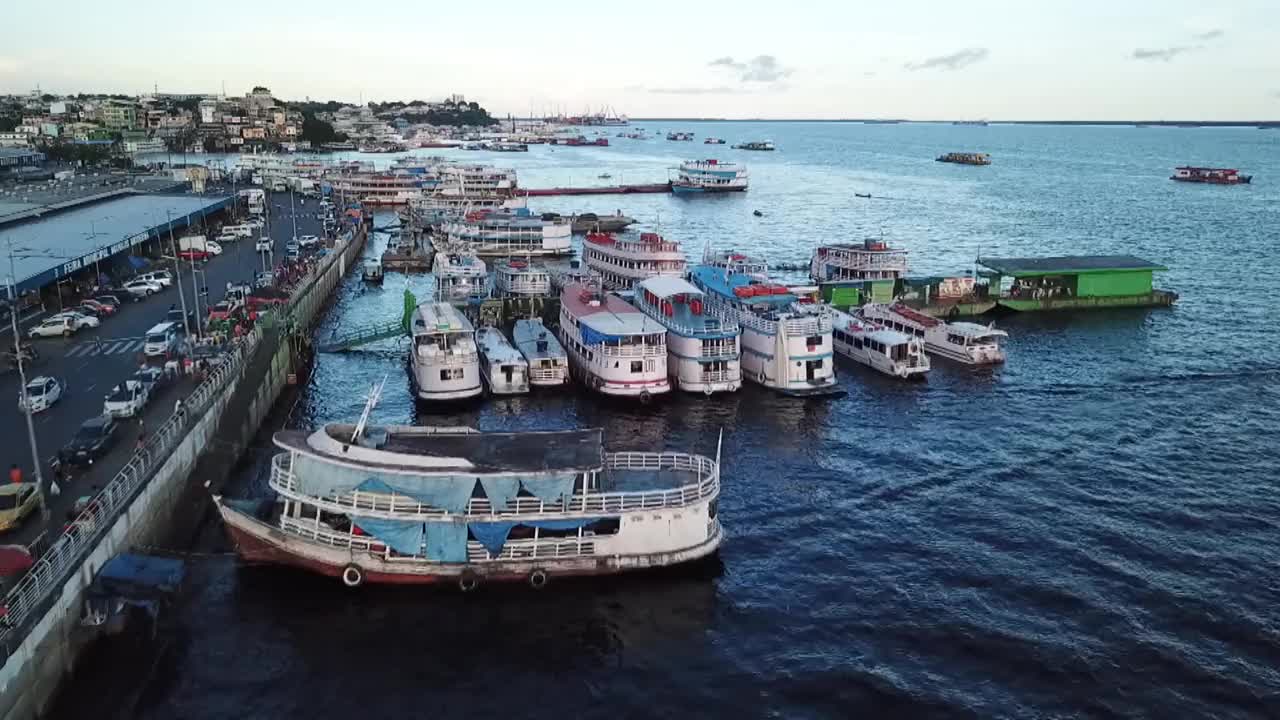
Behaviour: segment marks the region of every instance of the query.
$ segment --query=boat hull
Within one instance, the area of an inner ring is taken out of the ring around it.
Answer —
[[[671,191],[675,194],[715,194],[739,192],[746,192],[747,186],[726,186],[722,187],[691,185],[682,185],[674,183],[671,186]]]
[[[1000,298],[997,303],[1000,308],[1020,312],[1069,310],[1088,310],[1095,309],[1161,307],[1171,306],[1177,299],[1177,294],[1169,291],[1156,290],[1150,293],[1126,296],[1094,297],[1061,297],[1036,299],[1032,298]]]

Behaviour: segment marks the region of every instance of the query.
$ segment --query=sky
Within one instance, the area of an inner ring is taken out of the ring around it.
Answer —
[[[180,3],[140,0],[112,3],[63,0],[57,12],[76,21],[50,24],[46,5],[18,2],[5,9],[5,42],[0,44],[0,93],[45,92],[191,92],[240,94],[264,84],[280,99],[335,99],[354,102],[442,98],[456,92],[479,102],[496,115],[612,110],[635,117],[1172,120],[1280,119],[1280,0],[959,0],[839,0],[651,2],[429,2],[422,0],[255,2]]]

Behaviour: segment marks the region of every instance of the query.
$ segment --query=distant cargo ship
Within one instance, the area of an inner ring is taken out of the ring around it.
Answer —
[[[973,165],[991,165],[991,160],[989,154],[985,153],[959,153],[953,152],[942,155],[935,159],[939,162]]]
[[[1169,178],[1173,181],[1231,185],[1240,184],[1250,184],[1252,175],[1242,175],[1235,169],[1182,166],[1175,168],[1175,174]]]

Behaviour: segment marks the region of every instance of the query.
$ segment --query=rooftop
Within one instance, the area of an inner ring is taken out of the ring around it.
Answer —
[[[1057,274],[1120,272],[1142,270],[1163,271],[1167,268],[1130,255],[1093,255],[1089,256],[1061,256],[1038,258],[980,258],[978,264],[1003,275],[1016,276],[1033,276]]]

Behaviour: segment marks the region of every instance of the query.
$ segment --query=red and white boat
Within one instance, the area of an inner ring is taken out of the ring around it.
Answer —
[[[1232,185],[1239,184],[1249,184],[1253,176],[1240,174],[1237,169],[1183,166],[1175,168],[1175,173],[1169,179],[1184,182]]]
[[[566,284],[561,294],[560,339],[568,354],[571,372],[586,386],[606,395],[636,397],[645,403],[654,395],[670,392],[667,368],[666,327],[641,312],[618,296],[604,292],[596,282]]]
[[[686,256],[677,242],[665,239],[656,233],[641,233],[638,239],[604,233],[587,233],[582,252],[584,262],[588,268],[600,274],[604,287],[611,290],[630,290],[638,283],[651,277],[660,276],[684,277],[687,264]]]

